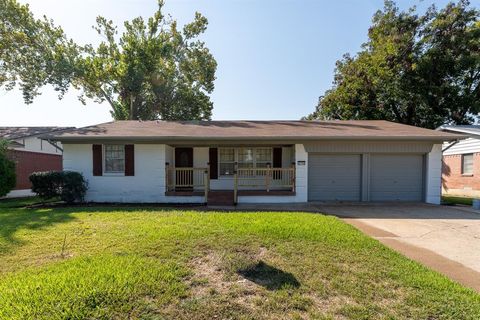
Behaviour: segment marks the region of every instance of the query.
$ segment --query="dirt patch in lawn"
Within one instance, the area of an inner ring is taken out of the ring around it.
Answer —
[[[221,253],[212,251],[206,252],[203,256],[193,259],[190,263],[192,274],[188,280],[188,284],[191,290],[190,299],[213,303],[213,301],[226,301],[248,311],[248,314],[268,319],[289,319],[293,316],[303,319],[309,319],[313,314],[331,316],[336,319],[346,319],[342,309],[346,306],[359,306],[352,298],[341,295],[336,295],[332,292],[328,295],[322,296],[300,283],[294,275],[275,266],[276,264],[270,262],[276,260],[266,248],[260,248],[256,253],[243,249],[229,253],[225,252]],[[279,313],[277,303],[287,304],[288,308]]]
[[[261,298],[264,294],[264,288],[253,281],[244,277],[234,269],[240,268],[244,265],[256,264],[260,258],[264,256],[266,250],[262,248],[257,254],[246,253],[246,252],[227,253],[207,252],[204,256],[193,259],[190,264],[193,274],[189,280],[189,284],[193,298],[198,299],[208,298],[217,295],[221,295],[228,296],[241,305],[253,308],[255,305],[255,300]]]

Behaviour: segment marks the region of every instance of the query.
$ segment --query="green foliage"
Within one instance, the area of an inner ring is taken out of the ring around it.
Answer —
[[[0,198],[6,195],[14,188],[16,183],[15,162],[9,159],[7,155],[7,151],[8,141],[0,139]]]
[[[85,194],[88,188],[87,182],[86,181],[81,173],[73,171],[63,171],[62,173],[63,177],[63,181],[61,189],[60,196],[61,200],[67,203],[72,203],[78,201],[83,202]]]
[[[35,172],[30,175],[29,179],[32,185],[32,192],[36,193],[39,197],[45,200],[51,199],[59,195],[62,183],[62,172],[52,171],[47,171],[43,172]]]
[[[31,174],[29,178],[32,184],[32,191],[45,201],[56,197],[60,197],[60,199],[68,203],[73,203],[77,201],[83,201],[87,188],[87,183],[81,173],[70,171],[48,171],[44,172],[36,172]]]
[[[407,11],[400,11],[392,1],[386,1],[384,9],[374,15],[367,42],[363,44],[362,49],[356,56],[345,55],[341,60],[337,61],[333,88],[329,90],[320,98],[316,110],[306,119],[381,119],[430,128],[434,128],[446,123],[463,124],[472,123],[480,111],[480,30],[479,11],[469,7],[469,2],[462,0],[457,3],[450,3],[440,11],[433,7],[421,15],[417,13],[415,7]]]
[[[464,197],[450,196],[442,196],[442,203],[446,205],[456,205],[458,204],[463,205],[472,206],[473,198]]]
[[[34,18],[27,5],[21,5],[14,0],[0,0],[0,84],[11,90],[19,81],[26,103],[30,103],[44,84],[51,84],[60,93],[60,99],[70,86],[81,90],[80,100],[84,103],[87,97],[97,102],[107,101],[111,106],[113,117],[118,120],[131,119],[150,120],[154,119],[179,120],[210,119],[213,106],[209,96],[214,88],[216,61],[199,37],[206,29],[208,20],[197,12],[194,20],[179,30],[176,21],[162,14],[163,1],[159,1],[158,11],[146,21],[141,17],[125,22],[125,32],[119,37],[115,24],[103,17],[98,17],[95,29],[104,40],[96,48],[91,45],[81,46],[77,45],[64,34],[63,30],[48,19],[38,20]]]
[[[75,75],[75,62],[80,52],[80,48],[67,38],[61,28],[54,25],[52,21],[44,17],[40,19],[35,19],[29,9],[28,5],[21,5],[15,0],[0,0],[0,86],[4,85],[7,90],[11,90],[18,84],[23,93],[25,103],[31,103],[39,93],[39,88],[46,84],[52,85],[59,94],[59,98],[63,97]]]

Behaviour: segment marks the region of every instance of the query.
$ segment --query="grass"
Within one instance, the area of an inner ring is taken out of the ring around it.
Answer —
[[[449,205],[453,205],[458,204],[471,206],[473,198],[464,197],[446,196],[442,196],[442,203]]]
[[[298,212],[209,212],[151,208],[77,208],[34,209],[18,208],[19,202],[2,201],[0,205],[0,319],[280,319],[480,319],[480,295],[398,254],[334,217]]]

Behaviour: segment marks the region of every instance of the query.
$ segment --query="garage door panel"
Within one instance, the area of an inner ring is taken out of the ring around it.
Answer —
[[[372,155],[370,162],[371,166],[370,193],[370,201],[422,201],[423,197],[423,155]]]
[[[361,188],[361,155],[331,155],[309,154],[309,172],[308,185],[309,200],[316,201],[359,201]]]

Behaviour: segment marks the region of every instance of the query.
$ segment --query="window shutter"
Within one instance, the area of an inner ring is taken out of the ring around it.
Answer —
[[[282,168],[282,148],[273,148],[273,168]],[[274,171],[273,175],[273,179],[276,180],[281,180],[282,178],[282,172],[276,172]]]
[[[134,176],[134,145],[132,144],[128,145],[125,145],[125,176]]]
[[[282,148],[273,148],[273,168],[281,168],[282,166]]]
[[[218,179],[218,149],[216,148],[209,148],[209,155],[210,175],[210,179]]]
[[[102,161],[103,163],[102,156],[102,145],[94,144],[93,146],[92,144],[93,164],[93,176],[102,176],[103,170],[102,165],[103,167]]]

